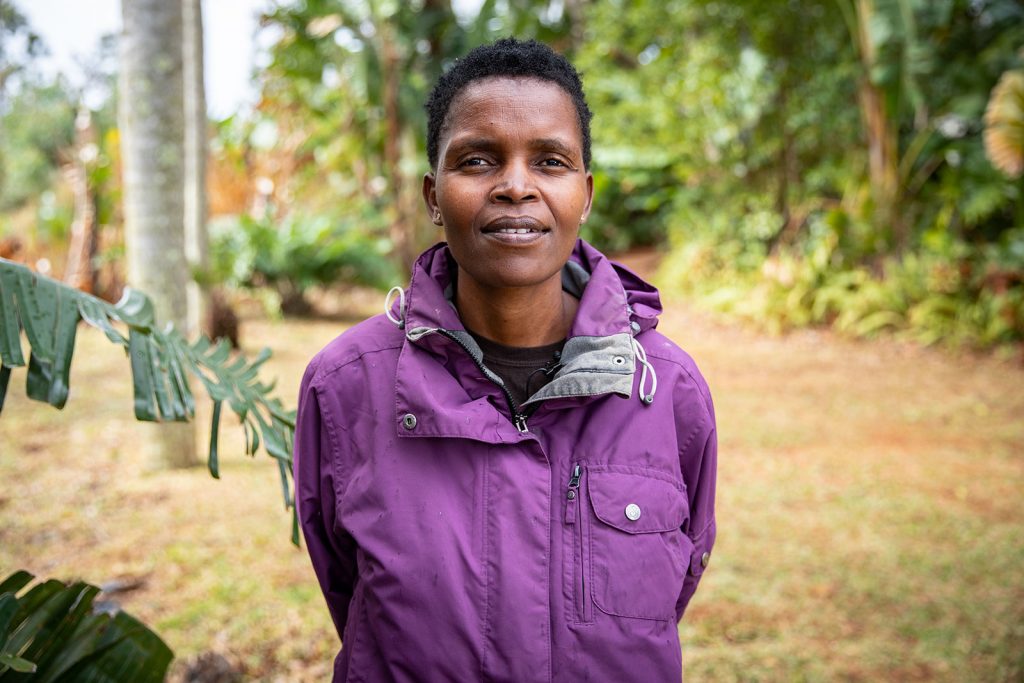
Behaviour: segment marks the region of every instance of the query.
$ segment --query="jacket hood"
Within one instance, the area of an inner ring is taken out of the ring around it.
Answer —
[[[552,399],[582,400],[612,393],[628,398],[632,395],[636,368],[642,367],[639,385],[640,400],[646,404],[653,403],[657,379],[636,336],[654,327],[662,309],[657,290],[630,270],[611,261],[582,239],[578,239],[573,251],[562,272],[562,288],[578,298],[580,303],[561,355],[561,366],[551,380],[520,406],[511,406],[514,417],[518,409]],[[504,381],[483,364],[483,353],[460,319],[453,303],[455,263],[446,244],[439,243],[422,254],[416,262],[408,292],[396,287],[399,297],[397,312],[390,303],[385,306],[389,318],[404,330],[407,344],[439,357],[453,373],[484,375],[483,380],[504,389]],[[413,362],[416,353],[407,348],[399,363]],[[469,366],[459,362],[460,356],[473,361]],[[526,428],[524,420],[516,423],[523,432]],[[406,390],[399,381],[399,393],[404,394]]]

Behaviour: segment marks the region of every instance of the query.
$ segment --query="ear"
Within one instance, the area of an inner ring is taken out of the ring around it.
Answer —
[[[591,211],[594,191],[593,176],[588,170],[586,177],[586,200],[584,209],[580,221],[581,224],[585,222]]]
[[[436,225],[443,225],[443,221],[437,200],[436,193],[436,180],[433,172],[429,172],[424,175],[423,179],[422,194],[429,218]]]

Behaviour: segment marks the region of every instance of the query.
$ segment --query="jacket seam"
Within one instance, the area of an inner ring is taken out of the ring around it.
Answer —
[[[404,337],[403,342],[398,344],[379,347],[379,348],[370,349],[360,352],[358,355],[346,360],[335,361],[332,365],[318,368],[314,375],[312,382],[317,383],[325,380],[328,376],[345,367],[361,360],[364,356],[396,349],[401,349],[404,345]]]
[[[311,388],[317,398],[317,409],[325,426],[332,452],[330,459],[330,465],[332,477],[331,487],[335,500],[331,502],[335,508],[334,512],[335,526],[338,525],[337,503],[342,497],[338,487],[344,478],[339,469],[342,458],[340,457],[341,452],[340,441],[337,434],[337,427],[332,416],[329,411],[324,411],[322,405],[321,390],[314,384]]]
[[[711,400],[709,390],[705,387],[705,383],[697,380],[692,371],[684,364],[677,359],[658,354],[657,352],[648,352],[648,357],[654,358],[674,364],[682,370],[689,378],[696,388],[702,399],[702,405],[708,422],[713,424],[710,407]]]

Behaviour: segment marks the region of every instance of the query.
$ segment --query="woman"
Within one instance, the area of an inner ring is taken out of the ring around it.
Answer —
[[[427,101],[429,171],[422,186],[427,212],[448,240],[418,257],[409,286],[385,312],[348,330],[313,358],[302,382],[295,446],[295,475],[300,519],[313,564],[343,644],[335,663],[334,681],[679,681],[682,672],[677,624],[698,583],[714,541],[715,425],[710,393],[690,357],[654,329],[661,306],[656,290],[576,237],[592,205],[589,116],[578,74],[567,61],[542,44],[505,39],[471,52],[442,76]]]

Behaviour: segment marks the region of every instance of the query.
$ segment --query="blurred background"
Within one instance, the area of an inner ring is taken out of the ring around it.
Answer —
[[[275,353],[264,369],[290,407],[307,359],[348,325],[380,310],[384,290],[405,280],[414,255],[442,237],[426,218],[419,193],[426,160],[424,96],[444,67],[476,45],[507,35],[543,40],[568,56],[582,73],[593,117],[595,209],[582,235],[660,286],[667,309],[660,328],[696,357],[715,394],[720,423],[719,546],[681,628],[686,675],[714,681],[865,680],[1016,681],[1024,677],[1024,63],[1024,4],[1016,0],[635,0],[180,0],[0,0],[0,256],[114,302],[129,282],[155,296],[158,313],[185,329],[227,336],[249,354],[268,345]],[[175,680],[325,680],[338,643],[303,551],[290,547],[273,461],[229,456],[244,451],[241,433],[224,435],[221,482],[198,469],[194,445],[176,463],[140,455],[140,444],[163,437],[131,419],[131,381],[124,355],[94,331],[82,330],[72,371],[72,396],[64,413],[27,401],[15,376],[0,427],[0,576],[16,568],[108,586],[108,597],[148,622],[175,650]],[[203,426],[175,442],[204,443]],[[167,238],[148,253],[131,244]]]

